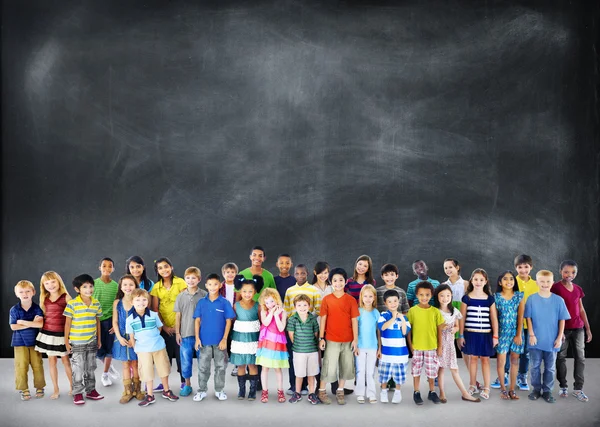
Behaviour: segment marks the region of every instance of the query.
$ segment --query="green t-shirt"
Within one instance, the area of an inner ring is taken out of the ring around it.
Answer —
[[[94,291],[92,296],[99,301],[102,309],[102,315],[99,320],[102,321],[112,318],[113,310],[113,305],[118,289],[118,283],[112,279],[110,283],[105,283],[101,278],[97,278],[94,282]]]
[[[276,285],[275,283],[274,276],[267,270],[263,268],[261,275],[263,279],[264,283],[263,290],[266,288],[271,288],[276,289]],[[238,273],[242,275],[248,279],[252,279],[253,275],[250,268],[245,269]],[[256,293],[253,298],[254,301],[258,301],[260,293]]]

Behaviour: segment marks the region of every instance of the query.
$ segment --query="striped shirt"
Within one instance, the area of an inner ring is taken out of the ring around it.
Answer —
[[[97,318],[101,318],[103,312],[99,301],[92,297],[89,306],[84,303],[80,294],[77,297],[69,301],[66,306],[63,315],[72,319],[69,337],[69,342],[79,345],[88,343],[95,339],[97,334]]]
[[[113,309],[113,305],[118,289],[118,283],[112,279],[109,283],[105,283],[101,278],[97,278],[94,282],[94,291],[92,295],[94,299],[98,300],[102,308],[102,315],[99,320],[102,321],[112,318]]]
[[[490,309],[491,305],[494,304],[494,300],[493,296],[488,296],[487,299],[475,299],[465,295],[461,301],[467,305],[464,328],[468,331],[486,333],[491,332]]]
[[[354,297],[357,302],[359,302],[360,293],[362,288],[367,284],[368,284],[366,281],[361,283],[356,281],[352,278],[351,278],[349,279],[348,279],[345,286],[344,291]],[[373,279],[373,282],[372,284],[375,288],[376,284],[376,283],[375,279]]]
[[[389,290],[393,290],[397,292],[399,301],[399,310],[403,313],[407,313],[410,308],[407,297],[405,292],[401,287],[395,286],[390,289],[384,285],[376,288],[377,298],[377,310],[381,313],[387,310],[383,297],[385,293]]]
[[[311,300],[310,307],[310,312],[315,314],[319,313],[321,305],[321,294],[316,288],[316,287],[308,283],[306,283],[301,286],[296,283],[295,285],[289,288],[286,292],[284,302],[284,308],[289,318],[296,311],[293,302],[293,301],[296,296],[300,294],[304,294],[308,296]]]
[[[401,319],[395,319],[395,320],[391,327],[384,330],[382,328],[384,323],[392,319],[392,314],[390,311],[386,311],[380,314],[377,327],[381,332],[381,361],[386,363],[403,364],[408,363],[409,354],[405,339],[406,335],[402,333],[402,323]],[[407,335],[411,329],[411,325],[405,315],[404,317],[406,324],[406,333]]]
[[[302,321],[297,313],[295,313],[288,319],[287,331],[294,333],[292,347],[292,351],[298,353],[312,353],[318,351],[316,334],[319,332],[319,327],[316,316],[310,313],[309,312],[306,321]]]
[[[146,309],[144,315],[140,316],[134,308],[126,320],[126,333],[134,335],[135,344],[134,349],[136,353],[151,352],[158,351],[166,347],[165,342],[160,333],[159,328],[164,326],[156,312]]]

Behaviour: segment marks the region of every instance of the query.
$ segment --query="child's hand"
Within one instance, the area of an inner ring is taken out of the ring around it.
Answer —
[[[114,327],[111,327],[108,332],[110,333],[108,334],[114,334]]]
[[[459,329],[459,327],[455,326],[451,328],[451,334],[453,335],[457,333]]]
[[[320,340],[319,345],[320,350],[323,351],[325,350],[326,344],[325,340]]]
[[[181,346],[182,338],[180,334],[178,333],[176,333],[176,343],[180,346]]]
[[[530,346],[534,346],[537,345],[537,337],[536,339],[535,335],[530,335],[529,340],[529,342]]]
[[[24,325],[24,321],[22,319],[18,319],[16,322],[16,324],[20,325]]]
[[[176,328],[172,327],[163,326],[163,330],[170,336],[174,334],[175,333],[175,329]]]
[[[219,350],[223,351],[227,349],[227,341],[226,339],[222,339],[219,343],[220,344],[218,346]]]
[[[442,347],[438,347],[437,350],[437,354],[438,358],[441,358],[442,356]]]
[[[522,339],[521,335],[516,335],[513,340],[513,341],[517,346],[521,346],[522,344]]]
[[[352,341],[351,344],[351,349],[356,356],[358,355],[358,350],[357,343],[356,341]]]
[[[357,356],[359,356],[359,350],[357,347],[354,351],[354,355]]]
[[[587,328],[585,332],[586,336],[586,343],[590,343],[592,339],[592,336],[591,329]]]
[[[123,346],[127,346],[127,347],[129,346],[129,342],[124,338],[123,337],[119,337],[118,339],[119,343]]]
[[[458,338],[457,343],[458,347],[461,348],[465,346],[465,339],[463,338]]]
[[[554,342],[554,348],[560,348],[562,345],[562,337],[558,337]]]
[[[499,341],[498,338],[493,338],[493,348],[494,348],[498,345]]]
[[[97,344],[97,348],[100,349],[101,349],[102,346],[101,339],[98,339]]]
[[[201,347],[202,348],[201,340],[198,338],[196,338],[195,346],[195,350],[198,351],[199,351]]]
[[[382,350],[378,349],[376,355],[377,359],[381,359],[382,355],[381,351]]]
[[[70,344],[67,340],[65,343],[65,344],[67,352],[67,353],[71,353],[72,349]]]

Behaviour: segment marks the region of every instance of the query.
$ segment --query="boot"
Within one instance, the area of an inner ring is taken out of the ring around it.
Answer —
[[[243,400],[245,399],[246,391],[246,383],[247,375],[238,375],[237,377],[239,390],[238,393],[238,400]]]
[[[136,399],[141,401],[144,400],[145,396],[145,392],[141,391],[141,381],[138,379],[133,378],[133,395]]]
[[[249,378],[250,384],[248,396],[248,400],[252,401],[256,399],[256,397],[257,387],[260,380],[258,375],[250,375]]]
[[[119,403],[123,404],[127,403],[134,397],[133,393],[132,380],[130,379],[124,379],[123,381],[124,387],[124,391],[119,401]]]

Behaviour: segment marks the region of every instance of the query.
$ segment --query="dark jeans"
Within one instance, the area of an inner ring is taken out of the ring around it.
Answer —
[[[100,360],[104,361],[105,357],[112,358],[112,349],[115,337],[114,333],[109,333],[109,331],[112,327],[112,316],[111,318],[104,320],[100,322],[101,330],[101,348],[97,349],[96,356]]]
[[[176,341],[176,334],[170,335],[163,331],[162,330],[161,335],[165,341],[168,358],[170,363],[172,364],[172,359],[174,358],[176,359],[177,371],[180,375],[180,380],[182,383],[185,382],[185,378],[181,375],[182,369],[181,370],[180,348]]]
[[[558,354],[556,363],[557,379],[561,388],[565,388],[568,387],[567,380],[567,370],[566,363],[567,353],[570,343],[573,347],[574,365],[574,390],[583,390],[584,380],[585,356],[585,335],[583,327],[578,329],[566,329],[564,332],[565,339]]]
[[[528,338],[527,332],[523,339],[524,346],[524,350],[519,359],[519,368],[518,373],[521,375],[526,375],[529,369],[530,357]],[[510,353],[508,353],[506,358],[505,365],[505,373],[509,375],[510,367]]]

